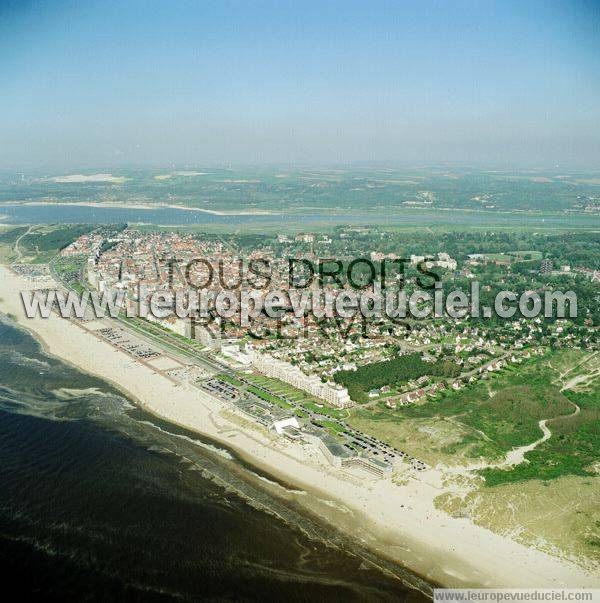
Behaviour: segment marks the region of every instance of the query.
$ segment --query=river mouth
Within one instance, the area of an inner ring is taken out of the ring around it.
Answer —
[[[390,225],[411,227],[416,226],[478,227],[487,226],[503,227],[526,226],[541,228],[590,228],[589,217],[584,215],[534,212],[502,212],[459,210],[418,210],[392,206],[376,212],[370,211],[336,209],[308,210],[295,209],[288,211],[266,213],[236,212],[213,213],[183,208],[161,206],[147,207],[133,205],[129,207],[83,203],[4,203],[0,204],[0,219],[3,224],[50,224],[54,223],[73,224],[77,223],[106,224],[126,223],[162,226],[203,227],[210,229],[233,229],[242,226],[246,229],[279,229],[283,227],[294,229],[332,227],[338,225]]]

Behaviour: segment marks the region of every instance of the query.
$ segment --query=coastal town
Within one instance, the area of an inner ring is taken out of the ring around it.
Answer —
[[[333,467],[356,467],[381,478],[403,470],[426,471],[429,464],[398,448],[348,425],[348,410],[358,405],[364,409],[383,405],[389,409],[436,402],[440,395],[470,387],[511,365],[516,366],[544,352],[542,346],[550,338],[560,339],[565,344],[593,348],[597,331],[586,325],[578,327],[565,320],[557,320],[549,327],[539,318],[532,320],[521,318],[500,327],[473,324],[466,320],[408,321],[401,323],[379,321],[366,338],[350,323],[344,332],[324,330],[315,319],[302,321],[303,337],[250,337],[234,317],[226,327],[196,323],[193,319],[171,316],[161,319],[149,314],[145,319],[139,318],[100,321],[83,321],[82,326],[121,350],[158,369],[176,382],[183,380],[226,403],[283,438],[315,446]],[[140,291],[147,295],[160,290],[186,288],[186,275],[176,266],[193,264],[197,257],[207,262],[193,277],[204,281],[209,267],[213,295],[225,288],[242,288],[243,276],[237,259],[240,251],[221,239],[161,232],[144,233],[129,229],[113,232],[105,229],[83,235],[62,250],[51,272],[65,287],[124,293],[127,304],[139,304]],[[361,391],[351,385],[353,377],[365,369],[397,362],[419,362],[418,374]],[[447,278],[474,277],[472,271],[489,261],[481,254],[470,254],[461,262],[440,251],[436,256],[410,255],[411,267],[427,261],[427,268],[438,267]],[[276,268],[270,272],[271,287],[289,287],[284,256],[260,245],[248,252],[247,259],[257,259]],[[293,238],[279,235],[276,242],[290,247],[290,253],[298,255],[297,245],[311,248],[324,237],[303,233]],[[278,333],[278,321],[260,315],[261,326],[269,332]],[[297,319],[284,318],[284,332],[298,328]],[[371,260],[380,261],[391,255],[372,251]],[[448,371],[439,373],[434,367],[446,366]],[[505,258],[494,258],[494,263],[504,264]],[[175,270],[168,259],[176,256]],[[172,355],[165,361],[161,356],[166,352]]]
[[[183,2],[2,2],[2,78],[0,146],[0,549],[5,591],[36,601],[419,603],[537,601],[600,601],[600,0],[545,2]]]
[[[587,429],[564,434],[553,416],[564,422],[567,431],[573,418],[592,425],[594,414],[583,397],[597,374],[597,328],[593,303],[594,275],[583,261],[566,268],[560,256],[553,259],[531,252],[481,253],[481,244],[462,244],[462,252],[452,238],[433,244],[431,253],[415,244],[416,253],[397,252],[407,258],[407,274],[388,278],[392,288],[410,287],[424,260],[427,270],[439,270],[443,287],[481,280],[483,293],[493,295],[496,287],[519,284],[519,274],[527,270],[526,288],[540,292],[552,282],[575,288],[581,312],[576,319],[515,316],[502,321],[444,317],[374,320],[360,326],[321,320],[310,313],[299,321],[289,312],[283,317],[256,316],[251,335],[235,316],[216,325],[177,316],[139,316],[136,312],[98,315],[92,303],[83,316],[66,318],[58,306],[47,320],[26,321],[45,341],[56,342],[50,349],[86,370],[120,385],[142,410],[210,438],[288,480],[318,485],[344,507],[348,505],[420,541],[426,528],[428,542],[444,538],[450,548],[458,537],[476,550],[483,535],[492,542],[554,569],[549,574],[571,576],[574,568],[530,548],[527,529],[514,539],[499,535],[516,528],[511,517],[482,533],[480,512],[470,498],[495,508],[496,484],[530,472],[529,454],[540,451],[532,471],[549,474],[547,495],[557,495],[563,473],[594,469]],[[30,291],[34,299],[43,300],[53,291],[80,297],[123,295],[125,310],[138,308],[144,297],[172,288],[188,289],[190,281],[204,283],[217,294],[240,281],[238,258],[267,260],[283,272],[288,268],[281,258],[317,260],[337,254],[347,266],[357,255],[357,237],[364,237],[374,251],[363,255],[376,263],[394,259],[388,248],[378,251],[379,231],[346,228],[327,234],[276,235],[247,241],[233,236],[138,229],[122,225],[65,229],[64,234],[52,227],[17,230],[12,242],[10,272],[3,272],[7,311],[18,317],[23,311],[15,306],[14,292]],[[546,538],[588,567],[590,553],[576,531],[568,542],[547,523]],[[61,247],[45,262],[38,259],[46,236]],[[293,287],[300,284],[274,272],[271,286]],[[202,266],[186,275],[186,260],[205,258]],[[496,573],[495,557],[485,561],[486,573]],[[520,492],[520,482],[501,489],[504,493]],[[562,455],[564,445],[576,447],[577,455]],[[338,285],[325,282],[323,288],[332,292]],[[335,524],[344,520],[343,514],[335,513]],[[559,454],[544,443],[561,446]],[[170,262],[175,248],[180,262]],[[523,576],[534,567],[523,566]]]

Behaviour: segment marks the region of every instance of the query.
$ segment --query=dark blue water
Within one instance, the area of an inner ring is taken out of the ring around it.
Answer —
[[[18,205],[0,204],[0,223],[20,224],[67,223],[141,223],[163,225],[192,225],[196,224],[217,225],[312,225],[359,224],[429,225],[470,226],[494,225],[499,226],[503,225],[548,227],[555,226],[589,226],[589,216],[534,215],[511,213],[501,214],[497,213],[450,211],[419,211],[401,208],[388,210],[331,212],[262,215],[222,216],[201,212],[166,208],[150,209],[104,208],[81,205]]]
[[[28,334],[1,320],[0,327],[0,562],[4,571],[3,589],[14,587],[20,593],[46,599],[77,600],[228,600],[347,601],[422,600],[424,595],[405,586],[401,578],[425,586],[395,566],[379,560],[263,490],[257,477],[224,451],[203,444],[197,437],[144,414],[108,385],[46,356]]]

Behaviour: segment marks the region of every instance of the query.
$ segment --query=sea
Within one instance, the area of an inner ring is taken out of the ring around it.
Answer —
[[[255,471],[228,450],[146,414],[108,384],[47,355],[33,337],[3,316],[0,320],[0,557],[4,591],[43,600],[246,601],[424,601],[431,590],[430,586],[401,567],[374,556],[354,542],[260,485],[272,479]]]

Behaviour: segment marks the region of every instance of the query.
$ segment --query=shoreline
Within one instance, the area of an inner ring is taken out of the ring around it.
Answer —
[[[436,509],[433,500],[444,491],[434,474],[418,478],[411,476],[404,485],[396,485],[390,481],[373,479],[357,473],[342,473],[327,464],[323,457],[308,447],[283,441],[226,404],[187,384],[176,385],[160,373],[128,356],[74,323],[54,315],[47,319],[27,319],[23,314],[19,291],[34,288],[33,284],[12,273],[6,266],[0,266],[0,309],[13,317],[19,326],[33,332],[48,353],[85,372],[105,380],[146,411],[167,422],[198,434],[233,451],[246,463],[312,496],[304,496],[291,490],[286,496],[342,533],[356,540],[383,559],[389,559],[430,582],[450,587],[599,587],[600,579],[572,563],[525,546],[471,523],[468,519],[454,518]]]
[[[271,216],[275,217],[284,215],[323,214],[344,215],[348,209],[338,206],[328,206],[324,207],[312,206],[299,206],[287,211],[275,209],[209,209],[172,203],[145,203],[141,202],[130,204],[122,202],[108,201],[30,201],[3,201],[3,204],[14,206],[68,206],[115,209],[122,209],[157,210],[172,209],[193,212],[198,212],[223,217],[250,216]],[[481,216],[516,216],[537,217],[543,219],[547,217],[582,218],[599,215],[597,213],[578,211],[503,209],[486,210],[479,208],[407,206],[381,206],[380,209],[389,209],[419,213],[426,215],[440,211],[448,213],[465,214],[473,214]]]
[[[223,451],[232,458],[228,460],[236,466],[236,476],[264,490],[274,498],[291,504],[290,509],[321,528],[328,530],[328,536],[335,535],[335,540],[340,539],[351,545],[347,550],[368,564],[376,567],[381,571],[401,581],[407,589],[417,591],[431,599],[433,589],[443,587],[411,569],[400,564],[396,559],[386,556],[363,544],[364,540],[341,529],[332,522],[331,517],[335,511],[329,504],[325,494],[308,485],[301,487],[286,480],[282,474],[278,475],[271,467],[259,464],[253,458],[247,457],[243,451],[234,447],[230,444],[207,436],[186,426],[165,418],[144,406],[138,404],[138,409],[163,422],[170,426],[184,431],[201,440],[205,444]],[[306,499],[309,494],[323,496],[325,504],[306,505]],[[293,525],[311,538],[310,533],[302,526],[294,522]],[[275,513],[281,521],[288,522],[285,518]],[[327,545],[329,538],[325,536],[323,540]],[[273,513],[269,508],[266,512]],[[301,499],[303,504],[298,504]]]
[[[193,212],[200,212],[222,217],[235,216],[273,216],[282,215],[282,212],[267,210],[215,210],[172,204],[167,204],[159,203],[153,204],[138,203],[130,204],[114,202],[105,202],[83,201],[69,202],[49,201],[17,201],[5,203],[8,205],[19,206],[73,206],[98,208],[121,209],[155,210],[174,209]]]

